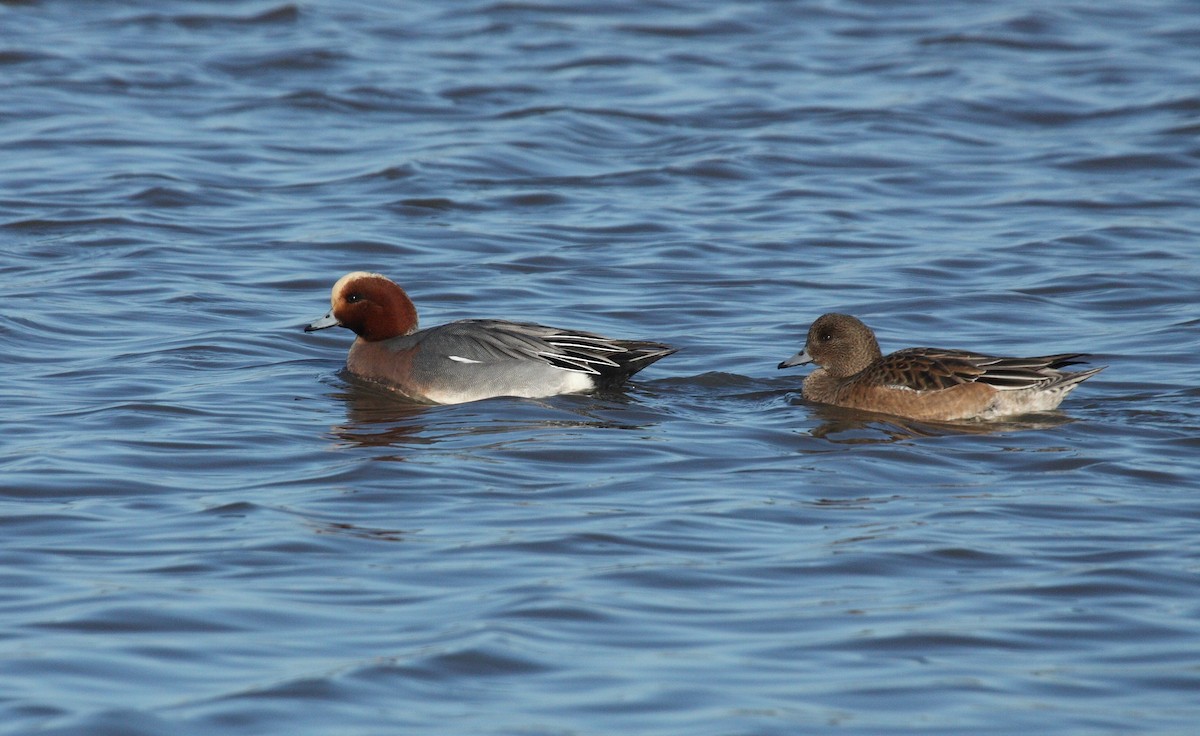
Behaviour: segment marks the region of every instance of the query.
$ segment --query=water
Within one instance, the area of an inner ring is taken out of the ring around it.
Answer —
[[[1200,55],[1195,4],[792,2],[34,2],[0,2],[0,407],[0,732],[15,734],[404,734],[1191,733],[1200,714],[1200,366]],[[326,310],[332,281],[354,269],[381,270],[409,288],[427,326],[462,317],[522,318],[680,346],[620,394],[414,408],[340,373],[350,335],[299,331]],[[962,431],[810,406],[797,394],[804,370],[776,371],[819,313],[852,312],[876,328],[885,350],[923,344],[1027,354],[1083,350],[1108,367],[1048,416]]]

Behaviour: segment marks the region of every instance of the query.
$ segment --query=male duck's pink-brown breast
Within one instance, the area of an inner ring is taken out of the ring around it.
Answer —
[[[347,359],[347,369],[352,373],[361,377],[390,384],[414,399],[421,399],[425,396],[422,387],[414,383],[413,366],[414,351],[410,348],[396,349],[390,341],[372,342],[357,338],[350,349]]]

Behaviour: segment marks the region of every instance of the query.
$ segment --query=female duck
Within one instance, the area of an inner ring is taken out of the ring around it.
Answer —
[[[585,392],[619,385],[636,372],[677,350],[657,342],[614,340],[587,332],[563,330],[535,324],[494,320],[461,320],[419,331],[416,308],[402,288],[378,273],[352,272],[339,279],[332,289],[331,310],[326,316],[304,327],[307,332],[338,326],[349,328],[357,335],[347,358],[347,370],[361,377],[385,383],[413,400],[441,404],[455,404],[499,396],[536,397]]]
[[[1081,382],[1101,371],[1103,367],[1074,372],[1061,371],[1063,367],[1078,363],[1083,354],[1061,354],[1028,358],[998,357],[958,350],[930,348],[909,348],[883,356],[872,330],[854,316],[832,313],[819,317],[809,329],[804,350],[779,364],[779,369],[812,362],[819,367],[803,380],[803,398],[823,403],[929,421],[947,421],[993,418],[1054,409]]]

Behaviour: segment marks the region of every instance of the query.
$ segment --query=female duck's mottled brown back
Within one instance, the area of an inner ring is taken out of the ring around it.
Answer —
[[[1063,354],[1025,358],[999,357],[959,350],[931,348],[910,348],[883,356],[872,330],[855,317],[831,312],[822,316],[810,327],[804,350],[778,365],[782,368],[813,362],[818,366],[803,382],[803,396],[812,401],[930,421],[992,418],[1054,409],[1081,382],[1104,369],[1100,368],[1066,373],[1061,368],[1077,363],[1082,354]]]

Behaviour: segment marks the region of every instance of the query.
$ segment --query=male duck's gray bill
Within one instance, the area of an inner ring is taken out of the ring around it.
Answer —
[[[810,363],[814,360],[812,358],[808,353],[806,349],[781,362],[777,367],[778,369],[782,369]]]
[[[332,310],[321,318],[305,326],[304,332],[311,332],[341,325],[339,321],[333,314]]]

